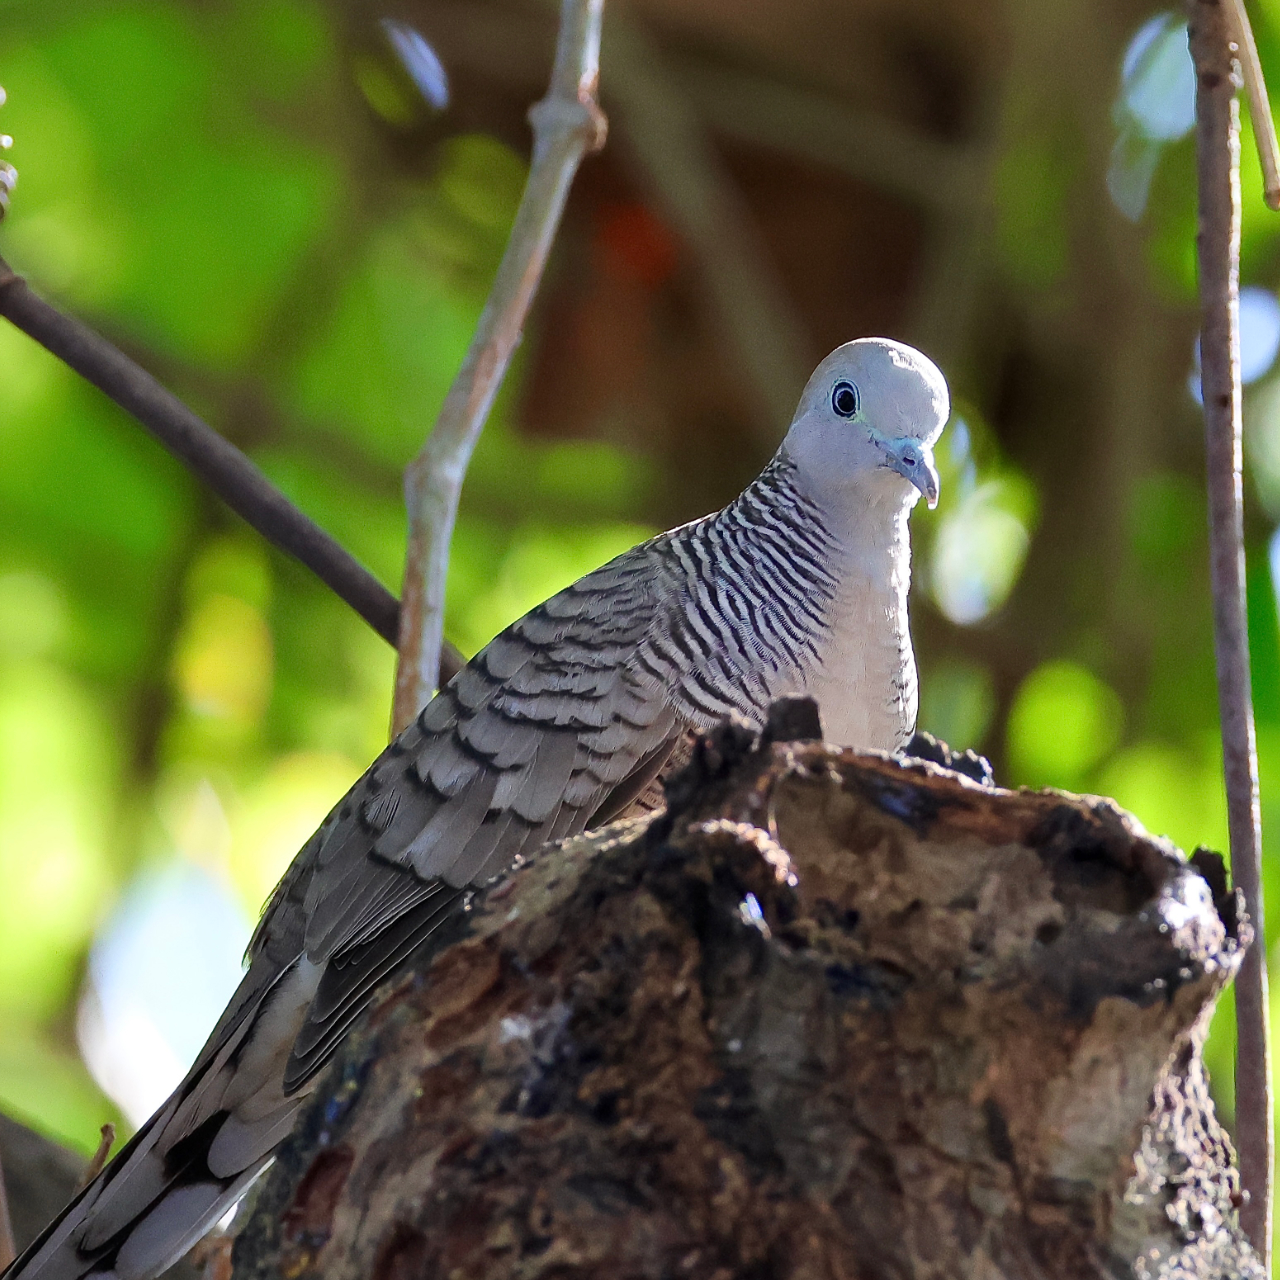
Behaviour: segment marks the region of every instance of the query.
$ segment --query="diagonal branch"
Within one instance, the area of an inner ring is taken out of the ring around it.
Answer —
[[[409,723],[435,690],[442,638],[444,595],[450,545],[463,480],[470,457],[514,351],[557,232],[570,184],[583,157],[603,144],[606,125],[596,101],[603,0],[562,0],[560,27],[550,90],[529,112],[535,140],[530,170],[509,240],[470,347],[426,444],[405,470],[405,490],[409,521],[393,725],[396,733]]]
[[[1256,934],[1236,982],[1237,1042],[1236,1084],[1237,1138],[1242,1182],[1249,1199],[1241,1210],[1241,1222],[1270,1274],[1272,1119],[1267,1038],[1268,1000],[1261,872],[1261,832],[1257,759],[1250,681],[1243,530],[1238,284],[1241,213],[1239,175],[1240,140],[1236,74],[1229,42],[1233,34],[1224,0],[1198,0],[1191,4],[1190,44],[1197,71],[1197,129],[1202,390],[1205,417],[1214,627],[1232,868]]]
[[[346,550],[287,499],[248,457],[213,429],[141,367],[95,331],[44,301],[0,258],[0,313],[136,418],[167,449],[264,537],[312,571],[384,638],[394,644],[398,635],[400,607],[394,596]],[[447,679],[462,665],[462,658],[451,648],[442,659],[441,680]]]

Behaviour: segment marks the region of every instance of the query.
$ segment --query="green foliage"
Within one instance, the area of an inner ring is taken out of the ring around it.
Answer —
[[[399,471],[422,443],[463,354],[518,201],[526,164],[502,142],[475,132],[442,138],[405,164],[405,141],[425,118],[404,77],[370,51],[349,51],[332,9],[314,0],[161,1],[126,5],[0,6],[0,81],[9,93],[2,118],[21,177],[0,250],[41,289],[104,328],[252,455],[286,493],[395,588],[405,544]],[[386,740],[394,655],[344,604],[237,523],[123,415],[16,331],[0,329],[0,1102],[85,1150],[114,1111],[89,1080],[74,1045],[75,1002],[93,937],[141,868],[183,857],[214,871],[252,916],[297,848]],[[938,450],[942,503],[914,516],[924,728],[994,753],[1003,781],[1102,791],[1187,848],[1226,843],[1213,671],[1203,491],[1177,423],[1150,466],[1123,476],[1113,561],[1029,604],[1019,594],[1051,529],[1050,478],[996,433],[996,407],[961,401]],[[447,632],[469,652],[541,598],[651,532],[666,479],[657,463],[602,442],[532,440],[514,429],[507,390],[480,442],[467,481],[447,589]],[[1049,110],[1025,82],[1005,98],[992,179],[991,261],[1008,296],[1060,319],[1079,271],[1081,208],[1105,196],[1105,177],[1069,112]],[[1280,642],[1266,540],[1280,513],[1280,376],[1251,388],[1246,418],[1250,496],[1259,502],[1248,550],[1251,636],[1261,764],[1271,941],[1280,922]],[[1172,307],[1189,308],[1195,293],[1194,146],[1183,138],[1157,156],[1133,270]],[[1245,137],[1243,281],[1280,285],[1280,219],[1265,211]],[[1220,1011],[1209,1047],[1219,1098],[1229,1107],[1230,1019]],[[1280,68],[1279,0],[1267,0],[1258,31],[1265,61]],[[1145,637],[1140,671],[1120,655],[1116,617]],[[1161,376],[1184,377],[1191,350],[1161,364]],[[1065,389],[1083,400],[1093,389],[1074,365]]]
[[[948,658],[931,665],[921,689],[919,723],[948,743],[961,744],[982,743],[987,736],[997,706],[991,673],[981,664]]]
[[[1020,284],[1036,289],[1045,289],[1062,281],[1068,262],[1067,198],[1071,175],[1061,142],[1041,121],[1021,120],[1011,131],[1011,144],[1002,155],[996,178],[997,225],[996,241],[1007,269]]]
[[[1116,692],[1080,664],[1058,660],[1040,665],[1024,680],[1017,693],[1008,719],[1008,757],[1013,780],[1080,790],[1090,770],[1110,753],[1123,735],[1123,705]]]
[[[526,164],[501,142],[472,133],[438,143],[427,181],[404,182],[367,159],[373,141],[330,9],[306,0],[231,0],[215,7],[168,3],[69,6],[35,20],[25,9],[0,9],[0,74],[23,190],[4,225],[3,253],[44,291],[85,312],[143,359],[221,429],[242,440],[285,491],[393,586],[399,586],[405,536],[399,470],[420,446],[465,349],[518,200]],[[72,1031],[88,946],[122,892],[142,866],[185,857],[226,880],[251,916],[322,816],[386,742],[394,654],[327,591],[230,517],[129,420],[18,332],[0,325],[0,450],[0,1029],[0,1105],[89,1150],[102,1120],[118,1118],[81,1066]],[[650,470],[609,445],[524,440],[505,422],[505,396],[479,450],[460,520],[448,601],[450,634],[472,650],[540,598],[651,531],[638,523]]]

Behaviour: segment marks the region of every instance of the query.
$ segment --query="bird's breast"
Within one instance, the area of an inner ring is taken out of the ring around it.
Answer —
[[[885,556],[878,564],[853,566],[828,604],[828,624],[818,646],[818,659],[807,676],[807,690],[819,704],[825,737],[841,745],[893,751],[904,745],[915,728],[918,698],[917,675],[908,622],[909,552]]]

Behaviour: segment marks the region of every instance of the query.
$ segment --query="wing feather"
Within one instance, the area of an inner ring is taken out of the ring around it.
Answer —
[[[299,1088],[322,1064],[373,991],[413,948],[432,936],[465,885],[482,882],[543,843],[577,834],[603,814],[613,817],[649,785],[685,729],[666,690],[635,658],[654,622],[663,590],[651,563],[633,552],[553,597],[497,637],[444,689],[376,763],[329,819],[311,848],[309,870],[289,872],[295,883],[272,908],[306,921],[302,940],[308,960],[324,967],[319,987],[293,1049],[286,1075],[290,1090]],[[259,931],[264,937],[297,935],[298,923],[266,919]]]

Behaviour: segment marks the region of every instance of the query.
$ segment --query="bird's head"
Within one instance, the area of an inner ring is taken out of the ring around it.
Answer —
[[[870,486],[914,502],[921,494],[932,508],[938,499],[938,477],[931,448],[949,417],[949,393],[943,374],[928,358],[908,345],[884,338],[863,338],[841,345],[820,363],[805,387],[784,446],[811,484],[823,490]]]

